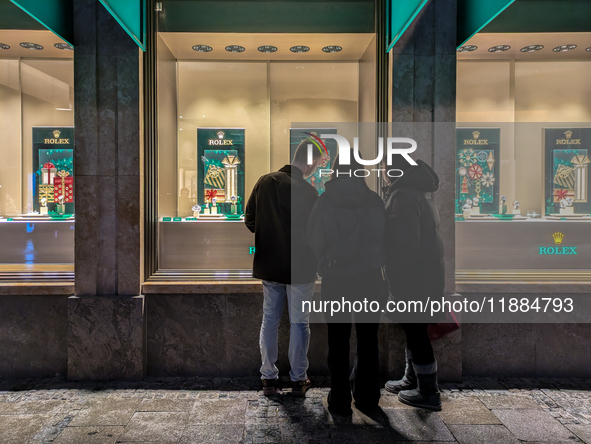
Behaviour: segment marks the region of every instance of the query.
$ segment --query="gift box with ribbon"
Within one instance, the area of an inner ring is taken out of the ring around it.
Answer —
[[[54,198],[56,202],[59,201],[60,197],[63,196],[63,203],[73,203],[73,177],[69,176],[69,172],[62,170],[57,173],[57,177],[54,178]]]
[[[41,184],[46,185],[53,185],[54,180],[56,173],[56,168],[54,164],[50,162],[47,162],[42,166],[41,171]]]

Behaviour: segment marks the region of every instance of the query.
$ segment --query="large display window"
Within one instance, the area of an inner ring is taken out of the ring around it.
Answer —
[[[254,238],[244,225],[243,212],[251,191],[259,177],[289,163],[295,146],[312,134],[346,132],[346,122],[375,121],[376,65],[375,34],[210,34],[165,32],[158,35],[158,270],[165,272],[187,272],[217,279],[251,276]],[[321,194],[326,179],[313,175],[309,180]],[[324,161],[329,165],[336,153],[336,142],[327,140],[330,156]],[[341,129],[332,122],[342,122]],[[304,122],[316,122],[313,126]]]
[[[591,145],[591,104],[588,99],[591,89],[588,80],[591,73],[591,54],[588,47],[589,34],[478,34],[458,53],[456,184],[456,267],[460,282],[508,281],[529,282],[572,282],[587,281],[591,276],[588,265],[591,261],[591,203],[589,199],[589,158]]]
[[[0,30],[0,131],[1,136],[0,151],[2,159],[0,163],[0,272],[3,276],[52,271],[57,277],[73,273],[74,263],[74,197],[75,193],[74,174],[73,48],[48,31],[28,31]]]

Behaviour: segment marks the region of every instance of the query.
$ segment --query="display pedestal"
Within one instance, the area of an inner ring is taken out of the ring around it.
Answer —
[[[568,207],[566,208],[561,208],[560,210],[560,214],[563,215],[570,215],[574,214],[574,208],[572,207]]]
[[[48,207],[45,206],[43,207],[44,206],[40,207],[40,214],[43,215],[48,215]]]
[[[466,220],[467,219],[471,216],[471,211],[465,211],[463,212],[463,216]]]
[[[517,215],[521,215],[521,213],[520,209],[513,209],[512,214]]]
[[[193,215],[195,218],[199,218],[199,216],[200,212],[198,212],[194,211],[193,214]]]
[[[501,205],[500,204],[499,213],[500,214],[507,214],[507,205],[505,204]]]
[[[472,215],[479,215],[480,213],[480,207],[478,206],[471,208],[470,213]]]
[[[56,210],[58,214],[65,214],[65,204],[58,204]]]

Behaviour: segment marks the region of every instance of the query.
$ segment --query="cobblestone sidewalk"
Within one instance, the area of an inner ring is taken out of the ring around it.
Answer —
[[[462,384],[442,384],[444,404],[442,412],[432,412],[408,407],[398,402],[396,396],[384,393],[381,400],[381,411],[370,417],[356,410],[351,418],[332,416],[326,409],[326,380],[316,379],[305,399],[292,397],[289,388],[270,398],[264,397],[258,386],[259,380],[252,378],[220,379],[184,378],[152,378],[140,383],[75,383],[49,379],[39,380],[0,381],[0,444],[38,443],[75,444],[150,443],[166,444],[211,443],[451,443],[471,444],[486,443],[591,443],[591,379],[514,379],[466,378]]]

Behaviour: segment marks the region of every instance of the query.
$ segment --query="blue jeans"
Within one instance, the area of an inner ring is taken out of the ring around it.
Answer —
[[[262,362],[261,370],[262,379],[277,379],[279,372],[275,364],[278,357],[278,331],[287,298],[290,322],[290,338],[288,355],[291,367],[290,376],[292,381],[307,380],[307,371],[309,364],[307,357],[310,337],[309,319],[310,313],[302,313],[302,302],[311,301],[314,293],[315,282],[291,285],[278,283],[270,281],[263,281],[263,292],[264,296],[263,311],[263,319],[260,332],[260,347]]]

